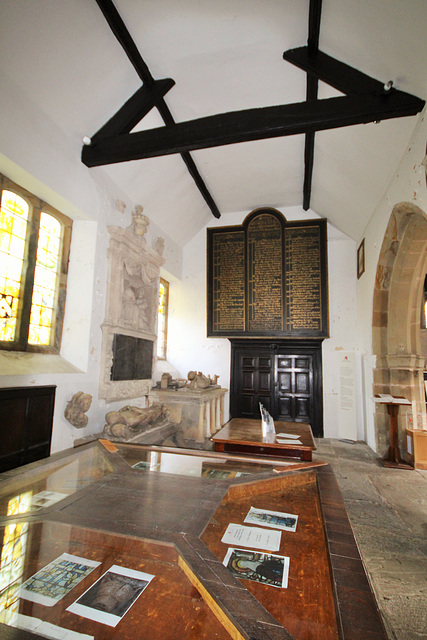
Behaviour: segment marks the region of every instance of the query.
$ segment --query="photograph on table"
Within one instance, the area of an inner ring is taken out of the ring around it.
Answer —
[[[68,611],[114,628],[149,584],[154,577],[154,575],[114,565],[66,610]]]
[[[266,553],[234,548],[229,548],[225,557],[223,563],[237,579],[245,579],[265,584],[279,588],[287,588],[288,584],[289,566],[289,558]]]
[[[295,531],[296,529],[298,517],[297,515],[273,511],[251,507],[250,510],[244,520],[245,523],[248,523],[262,525],[267,527],[289,531]]]
[[[100,563],[96,561],[86,559],[64,553],[24,582],[20,588],[19,595],[24,599],[46,606],[53,606],[96,568]]]

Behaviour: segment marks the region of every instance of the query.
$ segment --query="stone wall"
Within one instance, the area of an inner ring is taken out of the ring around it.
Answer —
[[[378,261],[374,293],[373,322],[373,352],[377,357],[374,372],[374,394],[389,393],[395,396],[403,396],[412,402],[406,407],[400,407],[399,416],[399,444],[402,452],[406,451],[405,427],[409,426],[427,430],[425,393],[423,381],[423,374],[426,364],[421,345],[421,305],[424,280],[427,269],[427,217],[421,209],[409,203],[402,203],[395,206],[391,214]],[[376,447],[379,453],[384,453],[388,447],[389,419],[386,407],[377,405],[375,416]]]

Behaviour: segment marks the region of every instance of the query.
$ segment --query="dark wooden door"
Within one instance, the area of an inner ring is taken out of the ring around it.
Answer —
[[[288,354],[290,355],[279,354],[275,356],[275,404],[274,413],[278,420],[288,421],[305,422],[311,423],[312,419],[312,409],[314,401],[313,390],[313,357],[309,355]]]
[[[245,417],[250,418],[255,415],[259,415],[259,403],[262,403],[265,408],[270,412],[273,410],[272,403],[271,391],[273,379],[273,362],[271,354],[242,354],[239,360],[239,367],[241,371],[241,375],[238,381],[240,388],[240,409],[241,415],[232,417]]]
[[[230,393],[230,413],[232,418],[238,417],[260,419],[259,405],[260,401],[276,420],[304,422],[311,424],[314,437],[323,437],[323,409],[322,384],[321,341],[284,341],[271,342],[267,340],[231,340],[232,347]]]

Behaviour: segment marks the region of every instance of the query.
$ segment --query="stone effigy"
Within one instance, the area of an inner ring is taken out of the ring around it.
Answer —
[[[187,381],[183,379],[173,379],[170,373],[163,373],[160,382],[156,385],[163,390],[172,389],[179,389],[185,387]]]
[[[112,411],[106,414],[105,419],[104,433],[106,437],[117,440],[129,441],[137,439],[140,435],[152,428],[169,424],[170,420],[169,413],[164,405],[154,405],[148,408],[142,408],[128,405],[117,411]]]
[[[85,428],[88,423],[88,418],[85,414],[90,408],[92,400],[92,395],[80,391],[73,395],[72,399],[68,402],[64,411],[64,416],[68,422],[77,428]]]
[[[155,388],[160,389],[164,391],[169,390],[181,390],[185,391],[192,390],[204,390],[212,388],[220,388],[220,385],[217,384],[219,375],[210,376],[206,376],[201,372],[189,371],[187,375],[187,380],[183,379],[174,379],[170,373],[163,373],[160,381],[156,383]]]
[[[201,372],[189,371],[187,375],[188,381],[186,386],[192,390],[199,389],[206,389],[212,386],[220,386],[216,384],[220,375],[213,376],[213,378],[206,376]]]

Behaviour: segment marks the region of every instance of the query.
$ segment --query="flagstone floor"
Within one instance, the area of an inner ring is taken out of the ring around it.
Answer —
[[[380,465],[374,452],[364,443],[351,443],[328,439],[317,439],[316,443],[317,449],[313,458],[326,461],[332,466],[341,489],[353,530],[384,620],[390,640],[427,640],[427,471],[388,469]]]

